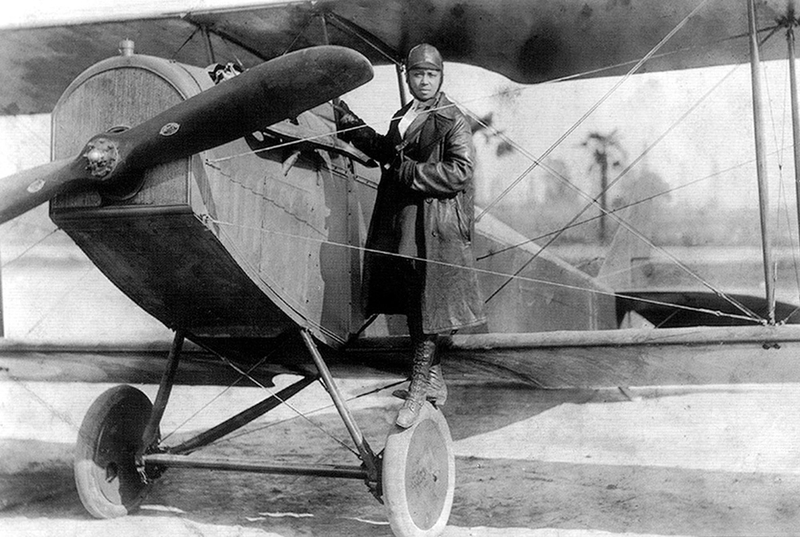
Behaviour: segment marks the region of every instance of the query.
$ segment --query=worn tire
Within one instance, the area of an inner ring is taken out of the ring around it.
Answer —
[[[120,385],[105,391],[92,403],[83,420],[76,445],[74,464],[74,476],[80,498],[85,508],[93,517],[106,519],[124,516],[136,510],[144,499],[150,487],[141,478],[136,468],[135,457],[142,444],[143,433],[152,411],[152,404],[146,395],[138,389],[125,385]]]
[[[389,434],[383,456],[382,479],[383,498],[391,528],[397,537],[435,537],[443,532],[448,521],[453,502],[455,483],[455,462],[452,439],[444,415],[427,402],[423,407],[416,423],[407,429],[395,427]]]

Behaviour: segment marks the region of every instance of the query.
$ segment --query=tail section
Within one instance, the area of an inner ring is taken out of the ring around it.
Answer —
[[[652,190],[648,174],[643,174],[634,186],[630,197],[632,201],[627,208],[620,212],[620,219],[623,223],[618,228],[598,275],[598,280],[617,291],[641,287],[645,285],[653,247],[641,237],[651,238],[652,234],[652,213],[653,199],[649,194]],[[639,236],[630,230],[636,230]]]

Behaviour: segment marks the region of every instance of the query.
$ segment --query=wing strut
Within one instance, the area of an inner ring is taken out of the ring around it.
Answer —
[[[769,195],[767,181],[767,170],[765,157],[764,118],[763,107],[761,67],[756,24],[755,0],[746,0],[748,7],[749,39],[750,43],[752,96],[753,100],[754,130],[760,218],[762,239],[762,249],[769,324],[775,324],[775,292],[771,275],[773,265],[771,235],[768,222]]]
[[[324,24],[329,22],[341,30],[364,42],[389,60],[390,62],[395,64],[401,108],[408,103],[408,97],[405,91],[403,72],[403,61],[397,51],[373,34],[364,29],[348,19],[342,17],[331,11],[322,13]]]
[[[800,226],[800,105],[798,102],[798,93],[795,50],[795,36],[794,29],[798,22],[795,18],[793,6],[790,7],[786,22],[787,28],[787,36],[789,67],[790,81],[791,106],[794,158],[796,200],[797,206],[798,226]]]

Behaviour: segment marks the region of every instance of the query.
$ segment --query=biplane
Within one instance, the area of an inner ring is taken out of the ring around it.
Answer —
[[[627,77],[636,73],[751,62],[762,213],[769,202],[763,160],[759,74],[761,38],[787,33],[792,74],[795,18],[792,0],[579,1],[483,0],[292,0],[174,12],[96,15],[89,22],[57,19],[0,31],[3,73],[0,107],[7,114],[52,113],[52,162],[0,180],[0,221],[5,222],[48,200],[51,218],[123,294],[176,333],[155,402],[130,385],[112,388],[98,398],[85,416],[76,448],[75,479],[88,513],[101,518],[123,516],[137,507],[160,474],[172,467],[306,475],[362,480],[384,505],[395,535],[437,535],[446,526],[455,491],[454,459],[448,426],[440,410],[428,404],[420,421],[409,430],[391,429],[383,449],[376,453],[362,433],[338,390],[329,364],[398,370],[408,350],[404,324],[391,317],[365,318],[360,287],[364,243],[378,176],[375,162],[339,137],[332,101],[371,80],[374,65],[396,65],[402,98],[402,57],[411,46],[425,41],[439,48],[447,60],[480,66],[524,84],[593,77]],[[540,388],[787,381],[800,379],[794,353],[800,341],[793,304],[777,303],[772,286],[769,222],[762,217],[766,297],[728,295],[711,288],[700,291],[638,289],[628,274],[643,267],[636,255],[617,257],[596,277],[576,269],[503,222],[482,206],[473,239],[489,320],[473,333],[455,333],[446,342],[446,363],[506,373]],[[317,380],[327,389],[359,453],[356,466],[302,466],[204,458],[193,453],[270,411]],[[159,430],[186,339],[238,368],[301,373],[299,381],[213,428],[176,445],[162,444]],[[217,84],[203,66],[228,59],[240,60],[245,71]],[[620,223],[616,252],[646,238],[620,216],[604,209]],[[661,327],[622,328],[635,315]],[[774,60],[780,55],[771,47],[765,56]],[[531,166],[546,165],[531,155]]]

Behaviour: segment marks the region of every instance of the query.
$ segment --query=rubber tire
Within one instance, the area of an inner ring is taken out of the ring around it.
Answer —
[[[76,445],[74,463],[74,476],[80,498],[87,511],[94,517],[104,519],[121,517],[135,511],[148,493],[150,486],[142,481],[135,464],[135,456],[142,443],[143,433],[152,411],[152,405],[146,394],[135,388],[125,384],[108,389],[92,403],[83,420]]]
[[[455,486],[455,461],[452,438],[444,416],[429,403],[425,403],[415,424],[406,429],[395,426],[388,436],[383,456],[382,478],[383,498],[391,528],[397,537],[436,537],[445,530],[452,506]]]

